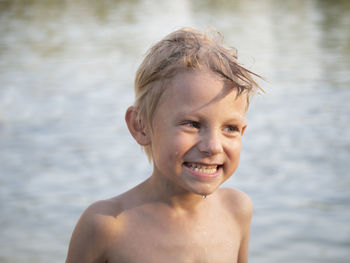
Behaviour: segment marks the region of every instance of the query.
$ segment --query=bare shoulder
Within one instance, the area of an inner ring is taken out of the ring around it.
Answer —
[[[117,220],[120,213],[122,211],[121,207],[121,203],[116,199],[110,199],[106,200],[102,200],[94,203],[87,208],[81,217],[78,223],[84,224],[94,231],[95,234],[104,235],[109,235],[114,233],[117,229],[119,221]]]
[[[70,244],[66,262],[105,262],[105,253],[108,245],[113,238],[117,235],[120,230],[120,224],[118,219],[118,215],[121,210],[121,206],[116,199],[111,199],[107,200],[99,201],[89,206],[84,212],[80,218],[73,232]]]
[[[238,219],[244,219],[242,220],[250,219],[252,215],[253,209],[253,204],[249,196],[245,193],[237,189],[233,188],[220,188],[219,191],[219,195],[222,203],[225,207],[225,209],[227,209]]]

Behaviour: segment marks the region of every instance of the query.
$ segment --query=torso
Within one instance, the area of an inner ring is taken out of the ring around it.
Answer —
[[[109,263],[136,263],[140,262],[145,263],[163,262],[172,263],[200,263],[211,262],[220,263],[237,262],[237,256],[241,238],[238,224],[236,223],[232,214],[224,208],[222,204],[217,205],[218,200],[209,196],[198,213],[193,214],[171,215],[166,212],[170,209],[165,206],[149,204],[134,207],[122,211],[116,217],[115,222],[119,227],[114,229],[119,229],[115,235],[106,251],[106,257]]]

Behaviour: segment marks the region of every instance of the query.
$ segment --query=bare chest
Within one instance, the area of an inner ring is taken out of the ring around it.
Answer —
[[[172,222],[156,224],[148,222],[143,222],[130,222],[115,240],[107,250],[108,263],[139,263],[157,262],[180,263],[202,263],[211,262],[220,263],[237,262],[237,257],[240,237],[239,230],[235,224],[231,221],[219,220],[219,222],[198,222],[198,224],[187,224],[179,222]]]

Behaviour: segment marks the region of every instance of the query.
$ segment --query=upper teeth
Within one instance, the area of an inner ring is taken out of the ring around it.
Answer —
[[[216,172],[217,168],[217,165],[204,165],[193,163],[189,163],[188,166],[189,167],[195,171],[205,173],[212,173]]]

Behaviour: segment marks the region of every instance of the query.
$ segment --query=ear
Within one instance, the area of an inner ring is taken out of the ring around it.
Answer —
[[[243,136],[247,127],[247,123],[245,122],[243,127],[242,128],[241,132],[241,136]]]
[[[138,118],[138,112],[136,108],[132,106],[127,109],[126,113],[125,118],[128,128],[130,132],[134,138],[140,145],[145,146],[149,145],[151,142],[150,135],[147,128],[145,124],[142,120]]]

